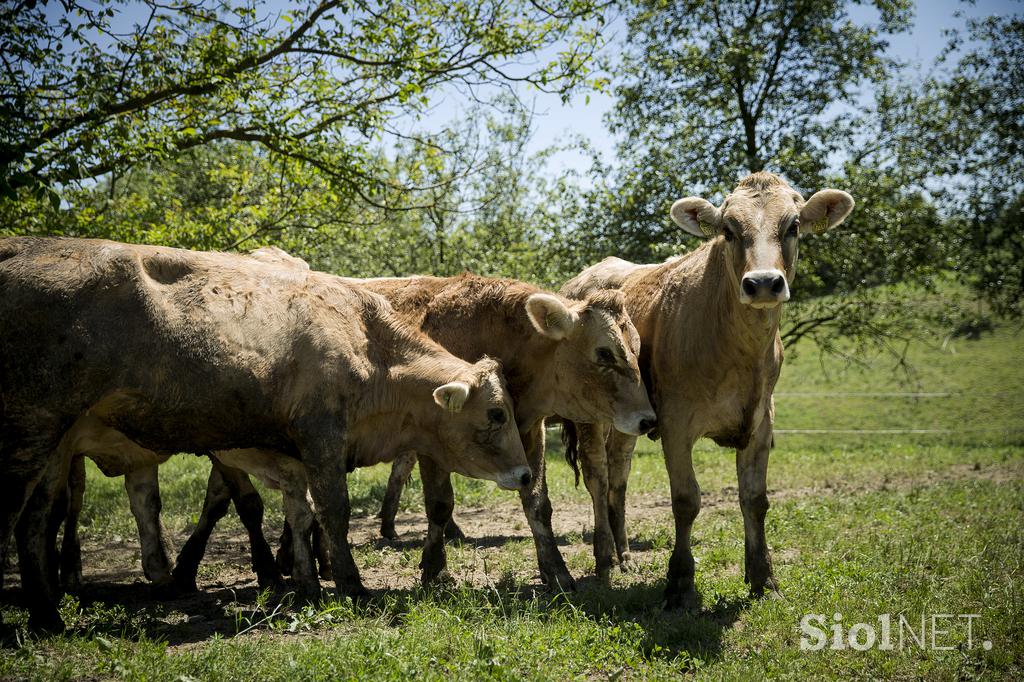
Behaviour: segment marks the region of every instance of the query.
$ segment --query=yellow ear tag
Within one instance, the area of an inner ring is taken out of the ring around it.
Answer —
[[[816,233],[820,233],[826,231],[828,226],[828,220],[827,216],[823,216],[821,220],[815,223],[813,231]]]
[[[717,231],[710,223],[703,221],[698,221],[698,226],[701,232],[707,237],[712,237],[716,235]]]

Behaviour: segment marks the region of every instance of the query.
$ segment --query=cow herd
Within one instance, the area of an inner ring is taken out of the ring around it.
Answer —
[[[352,279],[321,273],[276,248],[263,248],[245,256],[81,239],[17,237],[0,240],[0,566],[5,565],[9,540],[14,538],[32,628],[61,630],[57,605],[63,590],[80,586],[82,561],[76,526],[85,484],[83,457],[90,457],[106,476],[123,476],[140,537],[144,574],[157,585],[195,591],[197,571],[212,529],[233,502],[249,535],[254,570],[262,587],[281,587],[283,567],[303,599],[320,595],[320,577],[333,579],[340,595],[366,594],[348,542],[350,504],[345,476],[356,467],[395,461],[382,513],[382,535],[393,538],[396,501],[415,461],[419,461],[428,525],[421,566],[424,584],[446,572],[445,537],[461,534],[453,518],[452,471],[518,491],[533,536],[542,580],[555,590],[576,587],[556,544],[544,465],[545,422],[562,421],[568,455],[593,498],[596,571],[603,580],[630,560],[625,521],[625,495],[633,447],[641,434],[662,439],[676,532],[665,597],[669,607],[700,608],[689,535],[701,501],[690,450],[701,436],[736,450],[739,497],[745,528],[745,578],[755,596],[776,588],[765,533],[767,460],[772,441],[772,393],[783,360],[778,323],[795,274],[799,233],[821,232],[842,222],[854,207],[849,194],[825,189],[806,200],[775,174],[759,173],[744,178],[719,207],[694,196],[674,203],[670,216],[681,229],[708,240],[700,248],[657,265],[637,265],[611,257],[583,271],[555,294],[519,281],[476,276]],[[160,521],[158,467],[174,453],[206,454],[212,463],[204,505],[193,533],[173,562]],[[282,491],[287,527],[276,559],[263,534],[263,504],[249,476]]]

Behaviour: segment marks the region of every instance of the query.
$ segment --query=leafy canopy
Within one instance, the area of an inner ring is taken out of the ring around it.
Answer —
[[[883,82],[892,64],[884,55],[884,33],[905,30],[910,24],[912,3],[908,0],[877,0],[872,3],[880,13],[879,23],[854,23],[849,14],[851,3],[840,0],[683,0],[642,0],[629,18],[628,48],[619,72],[624,83],[617,89],[619,100],[610,122],[624,141],[620,153],[629,158],[653,158],[656,167],[676,170],[684,186],[709,192],[727,190],[741,174],[768,169],[781,171],[796,182],[817,175],[834,147],[829,119],[843,113],[836,104],[856,105],[859,85]]]
[[[485,96],[488,86],[522,83],[565,96],[584,81],[603,18],[595,1],[571,0],[551,5],[533,0],[330,0],[281,6],[256,0],[191,0],[169,3],[152,0],[106,0],[47,3],[25,0],[0,8],[2,68],[0,74],[0,190],[9,197],[19,187],[49,188],[122,171],[141,162],[154,162],[217,140],[246,141],[320,169],[340,188],[372,203],[386,181],[376,174],[372,145],[403,137],[402,122],[424,113],[433,92],[454,88],[469,96]],[[537,60],[537,51],[555,46],[559,49],[549,60]]]

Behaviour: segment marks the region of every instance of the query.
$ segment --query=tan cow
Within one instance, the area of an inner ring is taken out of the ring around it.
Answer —
[[[739,496],[745,530],[745,579],[754,595],[776,588],[763,523],[767,512],[766,471],[772,439],[773,391],[784,356],[778,326],[796,271],[799,234],[820,233],[841,223],[853,209],[854,201],[845,191],[822,190],[806,201],[783,180],[771,173],[757,173],[744,178],[719,208],[695,196],[674,203],[670,215],[680,227],[709,241],[693,252],[656,265],[636,265],[613,257],[585,270],[561,289],[564,294],[577,297],[609,286],[623,290],[628,310],[642,338],[641,367],[656,410],[670,482],[677,541],[668,566],[667,607],[700,608],[700,597],[694,585],[694,562],[690,547],[690,528],[700,509],[700,491],[692,465],[691,450],[696,440],[707,435],[720,445],[736,449]],[[598,572],[607,575],[616,551],[620,562],[629,559],[623,518],[625,489],[635,437],[606,424],[579,426],[579,446],[585,480],[595,500],[607,498],[615,529],[594,533]]]
[[[461,358],[468,360],[486,355],[501,361],[517,411],[518,426],[534,478],[533,486],[520,491],[522,505],[534,537],[542,579],[549,585],[571,590],[575,585],[557,548],[551,525],[551,506],[547,491],[544,458],[544,418],[557,415],[583,423],[612,422],[621,432],[642,435],[657,425],[638,369],[639,336],[624,309],[620,292],[594,290],[577,300],[569,300],[518,281],[465,274],[450,278],[422,277],[353,280],[386,297],[401,317]],[[424,550],[424,580],[437,575],[445,567],[443,535],[451,517],[453,501],[449,474],[420,458],[428,516],[428,534]],[[401,491],[390,485],[389,494],[395,496]]]
[[[655,426],[654,417],[637,368],[638,336],[623,308],[620,292],[593,292],[584,300],[572,301],[515,280],[492,279],[468,274],[449,278],[423,277],[346,280],[385,295],[401,317],[463,359],[474,359],[487,355],[501,362],[516,409],[516,420],[534,476],[532,485],[521,491],[521,500],[535,540],[541,576],[549,585],[571,590],[575,584],[556,545],[551,525],[551,507],[547,492],[544,464],[544,418],[557,413],[581,422],[610,421],[625,433],[643,434]],[[424,583],[433,580],[446,569],[443,535],[452,513],[453,500],[449,471],[428,458],[420,458],[428,516],[428,533],[422,566]],[[206,499],[202,532],[218,518],[206,511],[225,505],[222,497]],[[280,262],[280,252],[259,250],[252,257]]]
[[[155,454],[252,448],[302,462],[315,512],[327,535],[336,585],[343,595],[365,594],[347,539],[349,507],[345,473],[354,467],[378,463],[413,448],[437,459],[439,466],[512,488],[531,483],[508,392],[494,361],[465,362],[397,319],[383,298],[332,277],[261,262],[242,256],[76,239],[14,238],[0,240],[0,489],[0,566],[6,556],[6,540],[16,527],[22,578],[34,628],[61,629],[56,604],[60,594],[50,564],[47,526],[54,499],[66,488],[71,457],[60,443],[84,414]]]

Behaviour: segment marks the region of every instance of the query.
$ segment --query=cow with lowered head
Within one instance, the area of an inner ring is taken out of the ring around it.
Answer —
[[[419,277],[354,280],[389,299],[397,314],[462,359],[471,360],[487,355],[501,361],[517,411],[517,424],[534,478],[533,485],[520,491],[522,505],[535,541],[541,578],[552,587],[571,590],[576,586],[557,548],[551,524],[552,509],[547,490],[544,457],[544,419],[556,415],[586,423],[609,421],[624,433],[641,436],[657,426],[638,365],[639,337],[625,310],[620,291],[594,290],[574,301],[522,282],[467,274],[454,277]],[[453,501],[449,474],[440,470],[428,458],[420,461],[428,516],[428,534],[424,552],[425,578],[444,569],[443,531],[450,526]],[[393,533],[393,520],[403,480],[411,468],[411,459],[395,461],[382,512],[382,533]]]
[[[556,414],[584,422],[612,421],[623,432],[641,435],[655,426],[654,415],[640,376],[638,364],[639,337],[624,310],[621,291],[595,291],[582,300],[570,300],[519,281],[466,274],[452,278],[422,277],[345,280],[386,296],[399,316],[456,355],[471,361],[487,355],[501,362],[516,409],[516,422],[533,475],[531,485],[520,490],[522,505],[535,540],[541,576],[550,586],[568,590],[576,586],[558,549],[551,525],[552,510],[547,491],[544,462],[544,418]],[[429,582],[443,573],[446,567],[443,538],[445,529],[452,528],[453,495],[449,472],[426,453],[419,453],[428,518],[428,533],[423,552],[422,581]],[[396,458],[382,513],[384,535],[394,533],[393,522],[398,498],[415,460],[412,453]],[[208,495],[197,531],[204,537],[226,509],[226,492],[217,497]],[[184,565],[195,567],[199,563],[192,549],[202,552],[203,540],[189,541],[188,562],[180,560],[174,574],[187,582]],[[276,249],[261,249],[251,256],[285,264],[290,257]],[[287,568],[292,534],[286,530],[279,558]],[[305,567],[308,553],[303,539],[295,546]],[[271,484],[289,485],[288,477],[270,476]],[[305,264],[291,259],[296,268]]]
[[[412,448],[430,455],[441,467],[517,489],[531,482],[505,381],[493,360],[467,363],[398,320],[384,298],[334,278],[234,255],[78,239],[14,238],[0,240],[0,486],[0,566],[6,556],[6,540],[16,525],[21,572],[33,627],[59,629],[62,625],[56,606],[59,596],[47,526],[55,498],[66,488],[71,456],[60,443],[84,414],[155,454],[253,448],[279,459],[300,461],[317,519],[326,531],[335,583],[343,595],[365,594],[347,539],[349,511],[346,475],[352,468],[384,461]]]
[[[610,286],[623,290],[628,311],[641,337],[641,368],[656,411],[670,482],[676,539],[668,567],[667,607],[700,608],[700,597],[694,585],[694,561],[690,547],[690,530],[702,504],[691,455],[693,444],[702,436],[736,450],[739,498],[745,528],[745,579],[755,596],[776,588],[764,527],[767,510],[766,477],[774,411],[772,393],[784,358],[778,325],[795,276],[801,235],[821,233],[843,222],[855,205],[849,194],[835,189],[821,190],[806,200],[779,176],[762,172],[745,177],[718,208],[701,197],[682,198],[671,207],[671,218],[686,231],[707,240],[699,249],[656,265],[638,265],[611,257],[585,270],[563,287],[562,293],[573,297]],[[580,425],[578,446],[584,477],[598,507],[606,504],[613,528],[595,526],[595,553],[599,574],[607,576],[616,556],[621,563],[629,559],[624,523],[624,499],[631,455],[637,438],[607,425]]]

